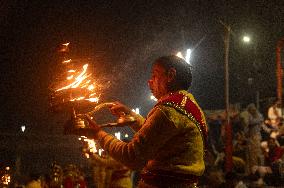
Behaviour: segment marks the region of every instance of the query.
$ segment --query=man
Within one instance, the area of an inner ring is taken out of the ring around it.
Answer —
[[[153,65],[151,78],[148,82],[150,88],[153,94],[159,101],[150,112],[145,120],[140,116],[131,111],[128,107],[118,102],[114,103],[110,108],[111,112],[118,117],[122,115],[130,115],[136,118],[136,123],[131,126],[136,132],[133,139],[128,143],[123,142],[117,139],[113,136],[105,132],[88,116],[86,118],[92,128],[94,139],[98,140],[101,147],[108,152],[111,157],[132,169],[138,170],[142,169],[141,174],[141,179],[139,183],[139,187],[196,187],[200,176],[202,175],[205,169],[205,143],[207,139],[207,127],[204,115],[193,96],[187,91],[191,84],[192,78],[190,66],[181,58],[174,56],[165,56],[157,59]]]
[[[132,188],[131,173],[131,171],[126,167],[120,163],[113,159],[107,155],[103,156],[100,156],[96,154],[92,154],[91,156],[92,162],[94,166],[94,170],[96,170],[94,174],[97,177],[95,177],[97,185],[98,188],[110,187],[121,188]]]
[[[284,148],[283,146],[279,146],[274,138],[269,138],[268,143],[268,150],[265,154],[266,163],[269,167],[265,168],[268,170],[264,172],[267,176],[266,175],[265,179],[268,184],[269,185],[278,186],[283,185],[284,181],[284,174],[283,170],[284,164],[283,160]]]
[[[241,121],[243,125],[246,138],[247,138],[247,153],[246,160],[247,166],[246,173],[249,174],[253,173],[253,167],[256,166],[260,165],[259,162],[261,159],[261,150],[260,146],[261,138],[260,130],[262,125],[264,121],[262,114],[258,111],[253,103],[252,103],[248,105],[246,110],[245,111],[241,113]]]

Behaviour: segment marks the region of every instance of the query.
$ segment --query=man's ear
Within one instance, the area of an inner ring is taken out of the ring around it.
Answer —
[[[175,80],[176,76],[176,69],[172,68],[171,67],[168,71],[168,81],[170,82],[174,80]]]

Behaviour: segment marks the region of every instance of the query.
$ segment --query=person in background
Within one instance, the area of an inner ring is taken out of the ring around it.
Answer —
[[[49,187],[52,188],[60,188],[62,186],[63,176],[63,171],[61,166],[55,162],[53,162],[51,168],[50,176]]]
[[[264,123],[264,119],[262,115],[256,108],[254,104],[249,104],[244,112],[242,112],[242,118],[241,118],[243,123],[245,135],[247,139],[247,150],[246,154],[247,154],[246,158],[246,162],[247,166],[246,172],[248,175],[252,173],[252,168],[255,166],[261,165],[261,149],[260,145],[261,139],[260,129],[262,124]]]
[[[97,154],[92,154],[91,157],[93,165],[98,167],[99,171],[94,175],[101,177],[100,179],[101,180],[97,179],[98,188],[102,187],[103,188],[113,187],[118,188],[132,188],[131,173],[131,171],[126,167],[109,156],[107,155],[100,156]],[[107,174],[106,173],[100,174],[102,170],[103,171],[108,169],[110,172],[110,176],[105,176]]]
[[[279,99],[275,99],[273,102],[272,106],[270,107],[269,107],[267,116],[269,120],[270,125],[274,128],[277,129],[279,125],[283,119],[283,116],[281,106],[281,101]]]
[[[278,146],[278,145],[275,139],[274,138],[270,138],[268,141],[268,151],[266,155],[266,161],[269,166],[271,166],[275,163],[281,161],[282,161],[282,157],[284,153],[284,147],[282,146]]]
[[[268,150],[266,150],[265,155],[267,170],[265,171],[265,175],[264,179],[265,181],[268,185],[279,186],[284,184],[284,170],[283,172],[284,166],[284,158],[283,160],[284,154],[284,148],[283,146],[279,146],[275,139],[273,138],[269,138],[268,143]]]
[[[41,185],[40,176],[36,174],[31,174],[30,177],[31,179],[30,180],[25,187],[28,188],[41,188]]]

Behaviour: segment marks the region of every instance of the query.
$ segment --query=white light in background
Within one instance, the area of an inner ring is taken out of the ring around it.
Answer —
[[[137,114],[140,114],[140,109],[138,108],[133,109],[131,110]]]
[[[21,126],[21,131],[24,132],[26,128],[26,126],[24,125]]]
[[[185,59],[188,64],[190,64],[191,51],[192,53],[191,49],[187,49],[187,50],[186,54]]]
[[[124,137],[127,138],[130,136],[127,134],[126,133]]]
[[[105,151],[103,149],[99,149],[98,152],[99,156],[102,156],[102,152]]]
[[[150,97],[151,100],[156,101],[158,100],[152,95]]]
[[[249,36],[244,36],[243,39],[243,41],[247,43],[251,41],[249,40],[251,40]]]
[[[178,57],[184,59],[184,58],[181,52],[179,52],[175,55]]]
[[[121,133],[120,132],[116,132],[115,135],[116,138],[120,140],[121,140]]]
[[[87,153],[84,153],[85,156],[88,160],[90,157],[91,156]]]
[[[190,63],[190,59],[192,50],[191,49],[187,49],[186,52],[185,58],[180,51],[179,53],[178,51],[178,54],[177,52],[176,56],[181,58],[185,60],[189,65]]]

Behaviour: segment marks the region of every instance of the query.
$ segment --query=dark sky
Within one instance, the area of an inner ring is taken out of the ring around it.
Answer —
[[[275,73],[275,49],[277,41],[284,36],[284,1],[227,1],[223,0],[215,1],[174,1],[170,0],[142,1],[52,1],[2,0],[0,4],[0,33],[1,91],[0,126],[2,130],[9,131],[18,129],[24,123],[33,131],[45,130],[52,133],[67,119],[67,115],[50,113],[49,108],[50,85],[58,73],[58,45],[67,41],[71,42],[70,58],[91,59],[98,75],[112,83],[103,96],[104,102],[112,100],[119,100],[133,107],[141,107],[144,115],[153,104],[148,98],[150,93],[146,83],[149,76],[152,61],[162,55],[174,54],[178,51],[183,51],[187,48],[193,48],[203,38],[202,42],[194,49],[191,62],[193,69],[194,80],[191,90],[204,109],[218,109],[224,107],[224,49],[223,44],[224,28],[219,20],[231,25],[233,31],[230,42],[230,92],[231,101],[247,103],[255,89],[260,90],[261,98],[274,97],[276,88]],[[252,37],[252,43],[246,46],[239,40],[246,33]],[[248,85],[247,79],[253,77],[253,86]]]

